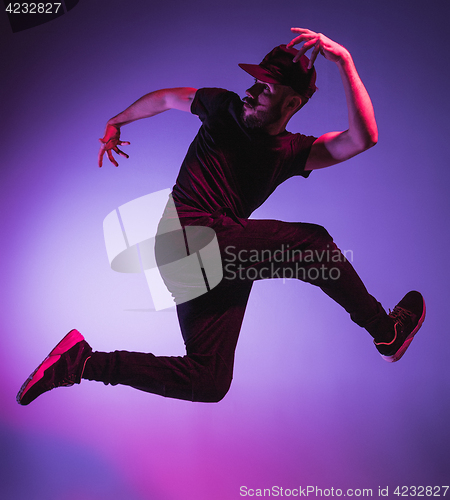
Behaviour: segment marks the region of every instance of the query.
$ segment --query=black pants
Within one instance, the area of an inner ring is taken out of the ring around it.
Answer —
[[[339,250],[326,230],[319,225],[302,223],[289,223],[273,220],[237,220],[228,216],[225,210],[211,216],[194,219],[182,219],[182,225],[208,226],[215,230],[221,251],[224,275],[219,285],[197,298],[177,305],[177,312],[187,355],[178,357],[155,356],[149,353],[118,351],[110,353],[94,352],[82,377],[114,385],[121,384],[164,396],[192,401],[217,402],[225,396],[231,384],[235,350],[248,299],[254,281],[271,278],[296,278],[320,287],[329,296],[344,308],[355,323],[364,328],[375,338],[380,339],[389,335],[393,327],[392,321],[377,300],[370,295],[352,266]]]

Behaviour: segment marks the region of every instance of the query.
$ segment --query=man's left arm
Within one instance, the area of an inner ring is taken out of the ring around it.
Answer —
[[[378,131],[371,100],[358,74],[352,58],[347,49],[321,34],[303,28],[292,28],[293,32],[300,34],[287,45],[292,46],[299,43],[304,43],[294,60],[298,60],[305,52],[312,48],[310,59],[310,67],[314,64],[316,57],[320,53],[327,59],[337,64],[343,83],[347,103],[349,126],[345,131],[327,133],[319,137],[313,144],[305,167],[306,171],[327,167],[344,161],[368,149],[376,144],[378,139]]]

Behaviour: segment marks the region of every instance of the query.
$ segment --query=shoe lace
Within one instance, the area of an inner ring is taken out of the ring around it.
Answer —
[[[411,311],[408,310],[398,306],[395,306],[393,311],[390,310],[389,315],[394,321],[394,322],[399,324],[403,328],[407,322],[412,320],[412,315]]]

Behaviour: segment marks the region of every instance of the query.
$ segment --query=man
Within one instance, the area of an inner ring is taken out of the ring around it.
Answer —
[[[318,286],[348,311],[352,320],[369,332],[381,356],[393,363],[401,358],[425,319],[425,304],[420,292],[409,292],[388,316],[377,300],[370,295],[351,265],[342,255],[325,229],[313,224],[248,219],[252,212],[265,201],[278,185],[294,175],[308,177],[311,171],[340,163],[377,144],[377,127],[370,98],[359,77],[350,54],[345,48],[323,35],[306,29],[291,28],[298,35],[287,45],[274,48],[259,65],[240,64],[256,80],[242,101],[236,94],[220,89],[179,88],[159,90],[146,95],[108,122],[99,155],[100,167],[105,153],[113,164],[118,166],[112,152],[128,158],[118,147],[129,143],[120,140],[120,128],[126,124],[173,108],[199,115],[203,125],[187,152],[160,227],[177,218],[185,229],[212,228],[217,238],[223,262],[223,279],[217,286],[191,300],[183,300],[183,292],[193,285],[182,273],[171,275],[161,272],[165,281],[175,298],[178,316],[187,354],[181,357],[157,357],[148,353],[115,352],[111,353],[94,352],[77,330],[70,331],[25,383],[18,395],[18,403],[25,405],[52,388],[81,382],[82,378],[114,385],[121,384],[164,396],[194,401],[217,402],[223,398],[231,384],[235,350],[249,294],[255,280],[279,277],[294,277]],[[286,126],[292,116],[307,103],[316,90],[314,62],[319,53],[337,65],[343,82],[348,109],[349,125],[347,130],[327,133],[318,138],[286,132]],[[170,232],[160,231],[156,241],[156,255],[159,265],[172,250]],[[300,42],[304,46],[298,51],[292,47]],[[304,53],[312,48],[310,60]]]

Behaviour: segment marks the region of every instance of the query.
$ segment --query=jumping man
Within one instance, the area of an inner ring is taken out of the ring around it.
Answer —
[[[186,347],[186,355],[181,357],[157,357],[152,354],[120,351],[95,353],[77,330],[70,331],[23,385],[17,397],[19,404],[26,405],[43,393],[56,387],[72,385],[86,379],[114,385],[121,384],[164,396],[194,401],[217,402],[225,396],[231,384],[235,350],[251,288],[256,280],[280,277],[294,277],[319,287],[349,313],[351,319],[370,334],[378,351],[386,361],[395,362],[402,357],[424,320],[425,304],[420,292],[408,292],[389,315],[367,290],[350,263],[346,260],[323,227],[313,224],[249,219],[251,213],[266,200],[279,184],[293,176],[308,177],[312,171],[340,163],[374,146],[379,138],[371,100],[357,72],[350,53],[343,47],[322,34],[300,28],[291,28],[296,37],[290,42],[274,48],[259,65],[241,64],[241,68],[256,79],[242,100],[234,93],[218,88],[177,88],[158,90],[143,96],[124,111],[108,121],[99,154],[99,167],[105,154],[114,165],[119,166],[112,153],[128,157],[119,147],[130,143],[119,140],[121,127],[133,121],[154,116],[172,108],[197,115],[202,124],[183,161],[176,183],[160,224],[160,229],[175,219],[191,236],[205,228],[213,230],[219,245],[224,275],[218,285],[188,301],[185,294],[197,285],[187,273],[161,273],[175,300],[181,331]],[[317,138],[287,131],[286,127],[291,117],[305,105],[315,92],[316,73],[313,64],[319,53],[337,66],[343,82],[348,110],[348,130],[327,133]],[[168,231],[159,230],[155,251],[159,265],[178,244]],[[241,258],[251,253],[253,259]],[[304,54],[311,49],[310,59]],[[300,51],[293,47],[302,43]]]

